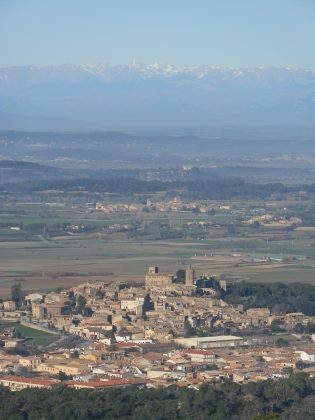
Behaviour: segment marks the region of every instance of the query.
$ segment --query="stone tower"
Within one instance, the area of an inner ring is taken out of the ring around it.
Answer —
[[[185,272],[185,285],[188,286],[193,286],[194,284],[194,271],[191,265],[188,265],[188,266]]]

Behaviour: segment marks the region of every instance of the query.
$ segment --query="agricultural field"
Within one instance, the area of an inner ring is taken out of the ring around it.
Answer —
[[[165,212],[143,212],[134,214],[122,213],[105,215],[82,206],[56,206],[35,205],[0,209],[0,296],[8,296],[13,282],[20,282],[24,291],[44,291],[62,287],[70,287],[88,280],[123,281],[133,281],[142,282],[148,267],[152,265],[159,265],[161,270],[173,273],[191,263],[198,274],[207,273],[237,281],[242,280],[268,282],[304,282],[315,283],[315,234],[314,229],[297,228],[288,230],[278,226],[254,229],[243,226],[232,212],[217,211],[215,215],[202,214]],[[187,223],[197,224],[200,222],[208,224],[206,233],[200,238],[199,231],[191,237],[172,237],[178,235]],[[128,232],[111,232],[109,228],[121,224],[140,226],[135,234]],[[156,227],[162,225],[165,232],[171,231],[170,237],[154,239]],[[276,212],[291,204],[287,202],[276,202]],[[85,226],[77,231],[66,231],[68,226]],[[256,200],[246,205],[260,207],[265,204]],[[230,205],[242,207],[243,203],[231,201]],[[235,231],[229,230],[229,226],[234,223],[238,223]],[[149,234],[143,234],[141,222],[148,230]],[[264,257],[273,257],[271,261],[265,261]],[[292,256],[299,257],[292,261]]]

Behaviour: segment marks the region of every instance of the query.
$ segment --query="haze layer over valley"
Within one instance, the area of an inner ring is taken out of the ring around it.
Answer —
[[[40,67],[32,66],[9,67],[0,69],[0,129],[39,130],[102,130],[107,129],[193,127],[220,125],[226,126],[245,125],[314,125],[315,97],[315,72],[311,70],[297,70],[286,68],[224,68],[208,66],[180,67],[156,64],[143,65],[135,64],[113,66],[107,65],[69,65]]]

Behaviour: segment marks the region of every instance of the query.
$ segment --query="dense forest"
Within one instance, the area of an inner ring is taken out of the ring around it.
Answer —
[[[262,382],[240,385],[230,382],[202,385],[198,391],[193,389],[181,388],[174,386],[158,389],[140,389],[75,390],[62,386],[57,386],[51,390],[47,389],[28,389],[14,393],[0,387],[0,420],[73,420],[103,419],[170,420],[174,419],[223,420],[236,420],[299,419],[310,420],[315,418],[315,381],[301,372],[286,379],[282,379],[275,381],[269,380]]]
[[[315,316],[315,286],[309,284],[297,283],[285,284],[280,282],[267,284],[265,283],[251,283],[243,281],[242,282],[229,284],[226,292],[221,291],[221,297],[227,302],[231,304],[243,304],[245,309],[256,307],[267,307],[273,312],[277,313],[281,312],[284,313],[301,311],[308,316]]]

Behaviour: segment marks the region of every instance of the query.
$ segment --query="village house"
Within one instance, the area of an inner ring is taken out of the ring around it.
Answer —
[[[42,361],[42,358],[37,356],[29,356],[25,357],[19,357],[18,361],[19,365],[25,368],[30,371],[36,370]]]
[[[200,349],[186,349],[184,353],[189,357],[192,362],[205,363],[205,362],[214,363],[216,359],[216,356],[214,352],[208,350]]]
[[[65,360],[59,359],[53,359],[51,360],[47,360],[38,365],[36,371],[44,373],[51,375],[58,375],[60,371],[67,375],[71,375],[71,376],[84,374],[92,371],[92,364],[87,362],[83,360],[75,359]]]
[[[3,308],[5,311],[9,311],[9,312],[17,310],[16,309],[16,303],[13,301],[8,301],[8,300],[3,302]]]
[[[297,352],[300,356],[300,358],[302,361],[311,362],[315,362],[315,348],[307,348],[309,349],[305,349],[297,351]]]

